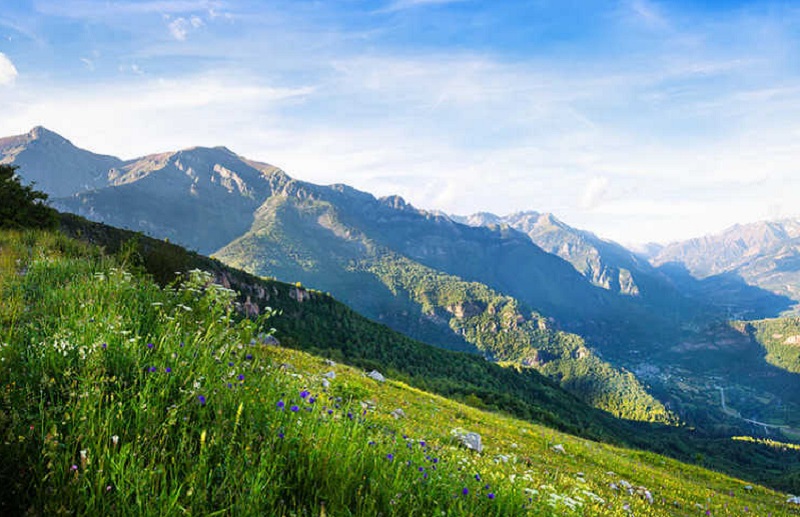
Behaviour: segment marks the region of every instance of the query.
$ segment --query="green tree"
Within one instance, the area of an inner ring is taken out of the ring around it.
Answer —
[[[17,167],[9,165],[0,165],[0,228],[25,228],[29,227],[52,228],[57,225],[58,220],[56,211],[45,204],[48,197],[45,193],[33,189],[33,185],[22,185],[20,178],[16,173]]]

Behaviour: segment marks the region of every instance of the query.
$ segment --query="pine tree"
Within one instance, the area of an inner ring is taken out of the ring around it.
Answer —
[[[0,228],[18,229],[23,228],[54,228],[58,222],[57,212],[46,205],[47,194],[33,189],[33,185],[22,185],[20,177],[16,173],[17,167],[9,165],[0,165]]]

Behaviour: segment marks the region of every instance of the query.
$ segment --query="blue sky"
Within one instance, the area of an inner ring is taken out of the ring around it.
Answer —
[[[2,0],[0,27],[0,135],[20,134],[39,124],[53,129],[83,148],[127,158],[196,145],[224,145],[245,156],[278,165],[296,178],[321,183],[346,183],[378,195],[398,193],[416,206],[462,214],[485,210],[501,214],[522,210],[551,211],[568,223],[625,243],[674,240],[720,230],[737,222],[800,215],[800,9],[791,2],[659,2],[651,0],[556,1],[400,0],[369,1],[173,0]]]

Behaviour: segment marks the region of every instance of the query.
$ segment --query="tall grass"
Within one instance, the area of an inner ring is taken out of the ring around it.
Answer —
[[[326,391],[320,383],[275,363],[258,337],[265,321],[237,320],[232,312],[234,293],[210,282],[210,276],[195,270],[173,286],[162,289],[148,279],[129,272],[94,249],[49,232],[0,233],[0,288],[2,292],[0,371],[0,503],[3,514],[54,515],[486,515],[510,515],[520,512],[525,499],[513,489],[481,485],[447,456],[374,420],[355,400]]]

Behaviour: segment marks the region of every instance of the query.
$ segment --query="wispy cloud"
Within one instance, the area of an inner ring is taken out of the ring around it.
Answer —
[[[18,71],[12,61],[4,54],[0,52],[0,86],[4,86],[12,85],[15,81],[18,75]]]
[[[460,3],[472,1],[473,0],[395,0],[387,5],[382,11],[385,12],[392,12],[427,6],[440,6],[450,4]]]
[[[176,40],[185,41],[190,31],[198,29],[204,26],[203,20],[197,16],[192,16],[188,18],[180,17],[173,20],[168,24],[168,26],[170,33]]]
[[[214,0],[151,0],[133,1],[127,0],[111,2],[103,0],[38,0],[35,4],[37,11],[43,14],[74,18],[82,18],[94,19],[104,17],[121,15],[157,13],[162,14],[178,14],[185,13],[217,11],[224,8],[226,2]]]

